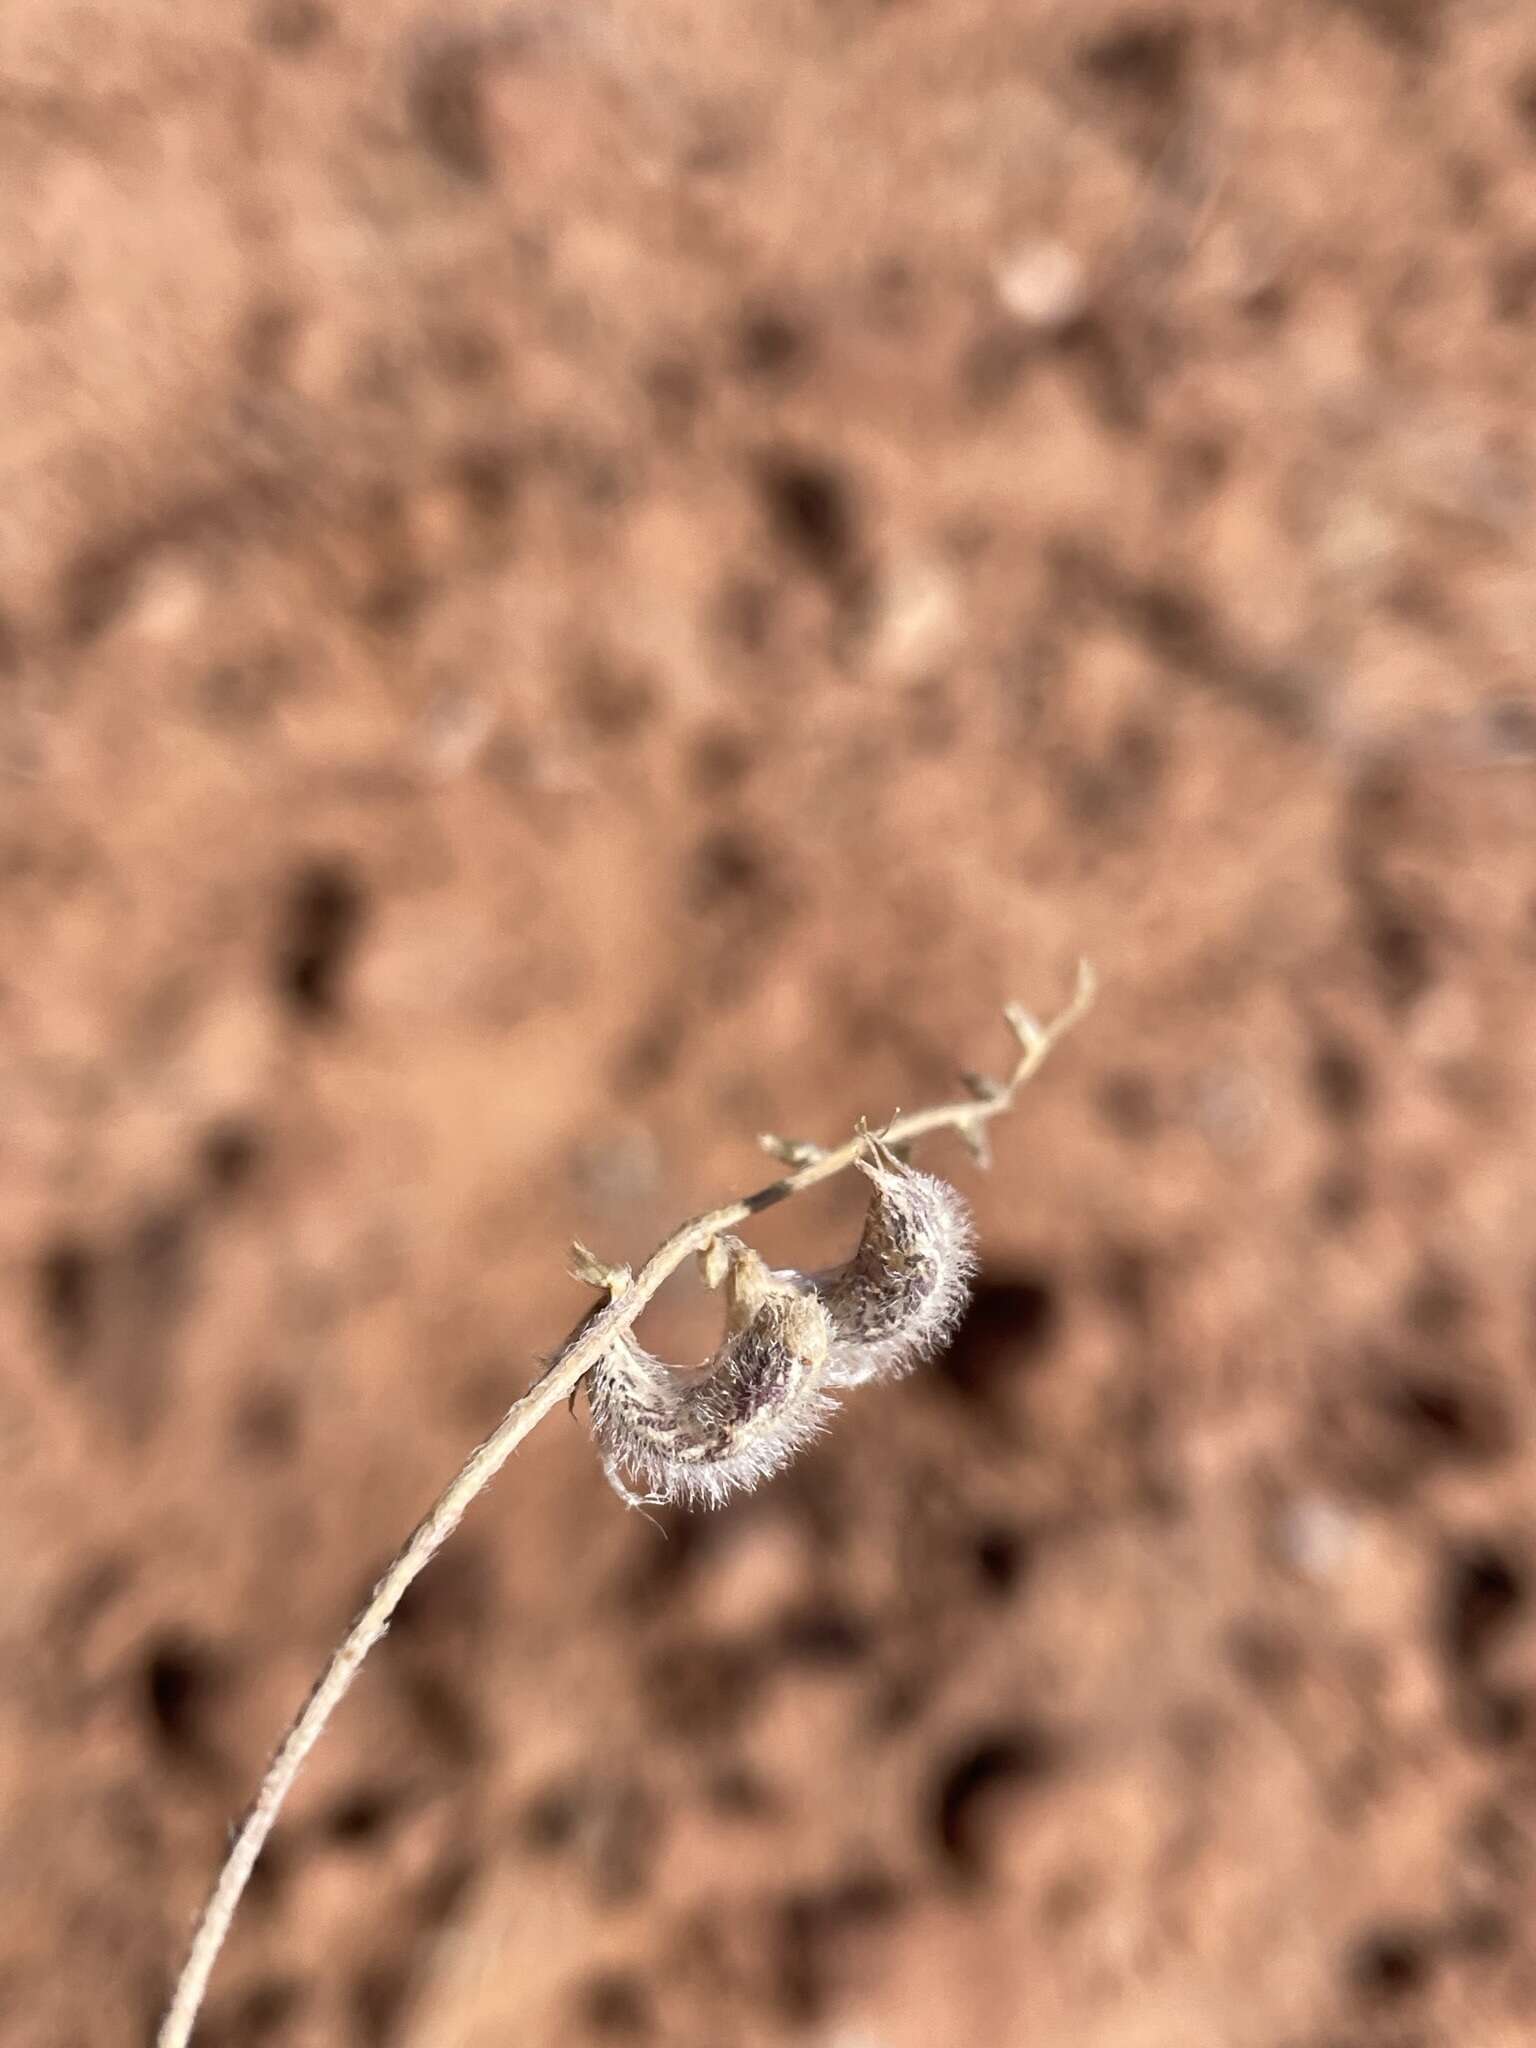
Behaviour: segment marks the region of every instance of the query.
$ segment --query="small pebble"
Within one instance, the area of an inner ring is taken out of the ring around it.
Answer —
[[[1075,252],[1059,241],[1043,239],[1020,246],[998,269],[996,280],[999,297],[1006,311],[1021,323],[1044,332],[1062,332],[1084,317],[1088,304],[1088,282],[1085,266]]]
[[[1291,1566],[1308,1578],[1320,1581],[1334,1577],[1342,1569],[1358,1542],[1358,1520],[1346,1509],[1325,1497],[1309,1496],[1292,1501],[1281,1514],[1277,1533],[1280,1550]]]

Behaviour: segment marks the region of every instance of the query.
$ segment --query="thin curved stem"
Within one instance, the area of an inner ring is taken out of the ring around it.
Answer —
[[[157,2040],[157,2048],[187,2048],[215,1963],[254,1865],[302,1766],[410,1587],[530,1431],[577,1388],[587,1371],[636,1320],[669,1275],[691,1254],[704,1251],[719,1234],[855,1164],[868,1141],[864,1130],[834,1149],[764,1143],[803,1162],[758,1192],[695,1217],[669,1236],[632,1277],[616,1268],[607,1276],[608,1298],[586,1316],[543,1376],[509,1408],[495,1430],[477,1447],[386,1569],[285,1735],[239,1828],[199,1921]],[[1042,1024],[1014,1005],[1005,1012],[1019,1053],[1006,1083],[975,1082],[969,1099],[894,1118],[879,1134],[886,1144],[897,1147],[938,1129],[957,1129],[977,1147],[984,1124],[1012,1108],[1016,1096],[1063,1035],[1085,1014],[1095,996],[1094,978],[1083,962],[1073,998],[1056,1017]]]

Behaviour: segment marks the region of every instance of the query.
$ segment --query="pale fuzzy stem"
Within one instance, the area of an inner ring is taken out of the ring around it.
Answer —
[[[157,2039],[157,2048],[187,2048],[214,1966],[253,1867],[303,1764],[414,1580],[456,1529],[474,1498],[485,1489],[536,1423],[573,1393],[588,1370],[635,1321],[669,1275],[690,1256],[758,1213],[854,1165],[869,1142],[862,1131],[842,1146],[818,1155],[759,1192],[688,1221],[659,1247],[637,1274],[587,1317],[541,1379],[509,1408],[495,1431],[478,1446],[386,1570],[285,1736],[235,1837],[199,1923]],[[945,1127],[970,1132],[1010,1109],[1018,1092],[1065,1034],[1090,1008],[1096,988],[1089,968],[1082,963],[1073,999],[1055,1018],[1039,1025],[1012,1007],[1007,1015],[1021,1050],[1009,1078],[996,1094],[895,1117],[879,1134],[893,1148]]]

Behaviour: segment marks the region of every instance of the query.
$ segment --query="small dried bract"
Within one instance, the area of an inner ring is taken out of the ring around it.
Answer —
[[[845,1265],[813,1275],[773,1270],[735,1239],[718,1240],[705,1269],[724,1267],[728,1327],[721,1347],[705,1365],[689,1370],[653,1358],[627,1334],[604,1355],[588,1377],[592,1422],[611,1484],[630,1504],[680,1502],[719,1505],[735,1487],[749,1488],[778,1471],[823,1428],[837,1404],[830,1391],[907,1372],[932,1352],[955,1325],[968,1297],[974,1262],[969,1216],[961,1197],[947,1183],[911,1169],[872,1138],[860,1164],[872,1187],[860,1246]]]

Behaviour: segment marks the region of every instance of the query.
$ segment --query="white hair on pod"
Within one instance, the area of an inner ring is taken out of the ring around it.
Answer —
[[[858,1166],[872,1186],[860,1244],[847,1264],[811,1275],[807,1283],[827,1307],[834,1333],[825,1384],[841,1389],[905,1374],[932,1355],[952,1333],[967,1306],[977,1265],[970,1211],[950,1183],[911,1168],[872,1137]]]
[[[605,1471],[616,1492],[631,1505],[674,1502],[718,1506],[735,1488],[749,1489],[778,1471],[822,1430],[837,1404],[825,1390],[832,1335],[828,1311],[816,1296],[769,1269],[758,1255],[734,1240],[725,1240],[727,1329],[722,1345],[701,1367],[676,1368],[647,1354],[627,1333],[595,1365],[587,1379],[593,1431],[603,1451]]]

